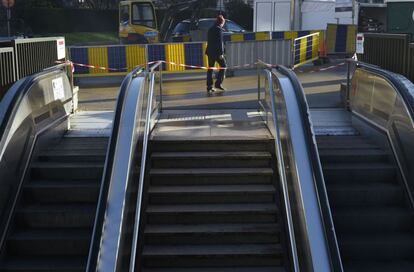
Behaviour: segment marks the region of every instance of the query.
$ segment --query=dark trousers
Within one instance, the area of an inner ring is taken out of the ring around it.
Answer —
[[[223,56],[223,59],[220,59],[219,56],[208,56],[208,66],[213,68],[216,62],[223,68],[227,67],[225,58]],[[221,85],[224,79],[225,70],[224,69],[220,69],[216,77],[215,87]],[[213,80],[212,76],[213,72],[213,69],[208,69],[207,74],[207,88],[211,88],[213,85]]]

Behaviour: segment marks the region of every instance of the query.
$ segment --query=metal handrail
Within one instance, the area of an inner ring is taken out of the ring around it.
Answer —
[[[259,60],[258,63],[258,67],[266,68],[265,71],[268,81],[269,91],[271,99],[272,114],[272,118],[277,134],[275,138],[276,155],[277,159],[279,176],[281,181],[283,198],[283,202],[286,214],[288,231],[289,241],[290,254],[293,268],[292,271],[299,272],[299,264],[296,241],[294,231],[292,216],[292,210],[291,210],[288,192],[287,178],[284,169],[285,169],[280,138],[280,134],[279,125],[277,121],[277,113],[275,109],[276,105],[273,89],[272,75],[270,69],[265,63]],[[260,102],[260,73],[258,76],[259,88],[258,92],[259,104]]]
[[[272,74],[276,71],[282,75],[287,77],[293,86],[294,95],[296,99],[305,139],[307,152],[309,159],[312,183],[314,186],[319,209],[317,212],[321,214],[324,236],[326,240],[329,254],[329,260],[332,271],[343,271],[343,269],[335,232],[327,194],[323,178],[319,156],[315,143],[306,100],[302,87],[292,71],[282,66],[276,66],[275,70],[271,71],[269,66],[265,63],[259,60],[257,65],[263,68],[268,79],[269,94],[271,101],[271,108],[273,125],[276,133],[275,137],[276,153],[278,161],[279,173],[281,180],[283,192],[285,209],[288,216],[287,221],[288,230],[291,244],[296,246],[298,242],[295,236],[300,234],[294,232],[293,218],[289,215],[292,211],[289,196],[288,181],[286,177],[282,146],[280,135],[280,129],[277,118],[276,101],[275,93],[273,89],[273,83]],[[302,263],[310,263],[301,259],[302,257],[292,250],[293,262],[295,271],[303,270]],[[266,110],[260,99],[259,102],[263,110]],[[298,236],[299,239],[305,239],[307,238]],[[260,94],[260,82],[259,85],[258,93]],[[257,78],[260,80],[260,73]],[[299,179],[299,183],[304,182]],[[276,74],[274,76],[278,78]]]
[[[162,67],[162,62],[158,62],[149,69],[149,80],[150,84],[148,96],[147,101],[147,108],[145,120],[148,120],[145,124],[142,155],[141,158],[140,173],[138,185],[138,194],[136,204],[135,218],[133,234],[133,239],[131,247],[131,253],[130,266],[129,271],[131,272],[135,271],[137,249],[138,247],[138,241],[141,219],[141,212],[143,196],[145,173],[148,144],[150,132],[152,127],[151,118],[153,111],[152,107],[154,94],[155,80],[155,71],[158,67],[161,75]],[[160,79],[160,90],[162,94],[162,85]],[[162,105],[161,103],[160,109],[162,109]]]

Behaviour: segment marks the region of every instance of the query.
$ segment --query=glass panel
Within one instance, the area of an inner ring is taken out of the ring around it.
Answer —
[[[154,10],[153,10],[152,6],[148,3],[135,3],[137,4],[133,4],[132,15],[132,23],[138,25],[143,25],[148,27],[155,28],[156,27],[155,22]]]
[[[120,7],[120,24],[123,25],[128,25],[129,21],[129,7],[128,5],[124,5]]]

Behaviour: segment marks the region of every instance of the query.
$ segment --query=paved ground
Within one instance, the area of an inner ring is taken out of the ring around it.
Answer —
[[[257,76],[253,71],[250,75],[237,76],[226,79],[225,86],[229,89],[221,96],[216,96],[206,99],[205,84],[205,80],[196,80],[172,81],[164,83],[165,106],[170,109],[182,109],[184,104],[186,108],[197,109],[212,109],[212,103],[215,109],[239,109],[243,108],[252,109],[256,108],[257,90]],[[339,89],[340,91],[340,83],[346,81],[346,66],[341,66],[329,70],[317,72],[309,72],[317,68],[311,65],[301,68],[307,72],[297,72],[299,78],[302,83],[308,98],[308,102],[311,108],[324,108],[339,107],[341,103]],[[79,106],[79,110],[83,111],[108,110],[114,110],[121,79],[100,78],[102,79],[84,80],[80,80]],[[330,66],[333,64],[329,64],[325,66]]]

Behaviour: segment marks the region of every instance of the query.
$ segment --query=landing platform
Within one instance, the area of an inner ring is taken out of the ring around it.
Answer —
[[[166,110],[162,113],[161,117],[152,134],[152,139],[157,140],[192,140],[231,139],[250,139],[254,140],[263,139],[271,139],[272,137],[269,131],[261,118],[260,113],[255,110],[249,109],[228,109],[226,110]]]
[[[110,137],[112,129],[112,124],[114,116],[114,111],[85,111],[83,112],[79,112],[71,116],[69,120],[70,128],[64,137]]]

